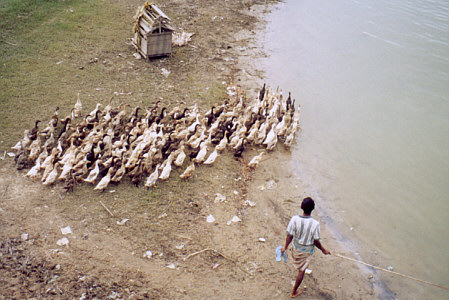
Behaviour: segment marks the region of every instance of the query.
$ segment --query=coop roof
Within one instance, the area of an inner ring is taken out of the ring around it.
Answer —
[[[174,30],[170,24],[170,18],[163,13],[156,5],[147,2],[141,7],[140,7],[135,16],[136,23],[135,26],[135,32],[139,31],[143,35],[148,35],[146,34],[165,32]]]

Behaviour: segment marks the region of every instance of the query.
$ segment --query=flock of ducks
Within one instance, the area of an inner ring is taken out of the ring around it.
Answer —
[[[128,113],[129,105],[124,104],[114,107],[110,103],[102,109],[102,104],[98,103],[94,110],[83,116],[82,105],[79,96],[69,115],[60,120],[57,108],[44,128],[40,130],[38,119],[33,128],[24,132],[24,137],[14,146],[16,167],[20,169],[31,167],[25,176],[35,180],[39,178],[44,185],[51,185],[58,181],[64,181],[66,191],[73,190],[74,185],[81,181],[96,184],[94,189],[103,191],[112,182],[119,183],[126,175],[137,187],[142,181],[145,187],[149,188],[155,185],[158,180],[168,180],[173,168],[185,168],[179,177],[185,179],[191,178],[199,164],[212,165],[226,148],[238,159],[249,145],[264,147],[268,150],[273,150],[280,139],[288,146],[292,144],[299,125],[300,109],[296,109],[290,95],[285,101],[277,88],[274,92],[264,84],[257,98],[250,103],[235,86],[228,87],[229,98],[220,105],[214,106],[202,116],[196,105],[188,108],[174,107],[170,112],[158,101],[141,113],[142,109],[138,106]],[[248,166],[253,169],[257,166],[265,152],[265,150],[250,160]]]

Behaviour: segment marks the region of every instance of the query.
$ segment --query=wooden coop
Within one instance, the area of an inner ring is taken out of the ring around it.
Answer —
[[[170,20],[156,5],[146,2],[145,5],[140,8],[136,14],[135,19],[136,21],[134,29],[134,36],[132,40],[133,44],[141,55],[146,58],[165,56],[170,55],[172,50],[172,34],[174,30],[170,25]]]

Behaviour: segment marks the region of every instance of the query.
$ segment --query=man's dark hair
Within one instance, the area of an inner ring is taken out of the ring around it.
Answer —
[[[305,197],[307,198],[304,198],[301,204],[301,208],[304,212],[306,214],[310,214],[313,210],[315,206],[314,200],[310,197]]]

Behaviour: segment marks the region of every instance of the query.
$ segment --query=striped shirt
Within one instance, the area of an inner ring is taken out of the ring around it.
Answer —
[[[304,252],[314,252],[314,240],[320,240],[320,223],[311,217],[306,217],[295,215],[290,221],[287,227],[287,233],[293,237],[293,244],[296,249],[300,249]]]

